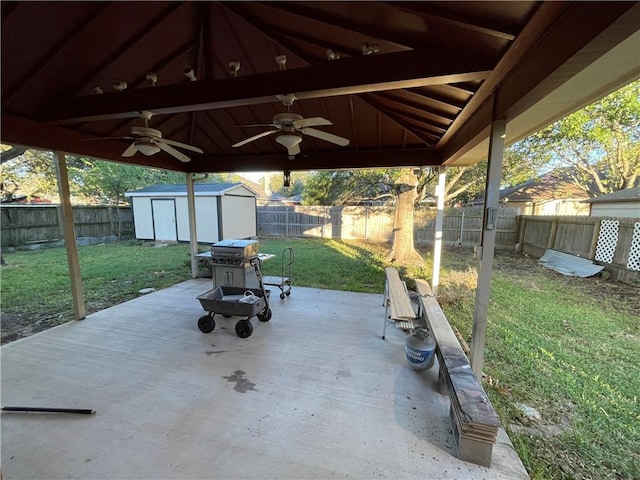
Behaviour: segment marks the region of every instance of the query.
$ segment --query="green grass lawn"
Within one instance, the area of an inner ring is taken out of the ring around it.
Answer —
[[[565,277],[538,266],[534,259],[503,253],[497,256],[493,279],[487,336],[484,385],[528,471],[534,479],[640,478],[640,404],[640,327],[638,289],[603,280]],[[183,244],[160,247],[135,241],[78,248],[88,311],[94,311],[136,297],[142,287],[164,288],[190,278],[189,247]],[[277,254],[277,258],[263,263],[263,274],[280,275],[280,256],[285,246],[293,247],[295,254],[293,287],[304,286],[382,294],[385,247],[356,242],[315,239],[268,239],[261,240],[261,252]],[[0,285],[3,338],[12,320],[42,322],[33,331],[72,319],[71,300],[65,252],[62,247],[44,250],[4,253],[8,266],[2,267]],[[462,250],[445,250],[438,300],[448,318],[466,340],[470,339],[476,272],[472,253]],[[404,279],[417,276],[429,278],[430,256],[426,251],[424,267],[400,270]],[[542,420],[531,420],[522,414],[517,404],[532,406],[540,412]]]

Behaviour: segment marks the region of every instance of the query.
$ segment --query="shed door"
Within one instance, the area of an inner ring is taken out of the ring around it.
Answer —
[[[177,241],[176,215],[175,200],[171,199],[154,199],[152,202],[152,210],[154,230],[154,236],[155,240],[160,240]]]

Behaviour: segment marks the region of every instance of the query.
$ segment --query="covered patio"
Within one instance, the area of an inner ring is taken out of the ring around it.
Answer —
[[[290,298],[272,301],[273,318],[264,324],[253,318],[254,333],[248,340],[237,337],[232,329],[236,319],[216,316],[217,327],[212,334],[201,334],[195,322],[204,313],[195,296],[211,288],[211,279],[195,279],[130,301],[2,347],[2,405],[34,405],[95,409],[95,415],[67,415],[6,413],[2,414],[2,471],[5,479],[22,478],[399,478],[473,478],[512,479],[528,477],[505,432],[501,429],[490,469],[456,459],[449,417],[449,397],[437,392],[437,366],[427,371],[415,371],[404,361],[404,332],[388,328],[385,342],[380,338],[384,313],[381,295],[294,287]]]
[[[110,478],[339,477],[519,478],[526,475],[502,430],[490,470],[456,460],[448,423],[448,401],[435,390],[431,373],[418,374],[404,365],[401,333],[382,341],[382,296],[298,289],[289,301],[274,304],[272,323],[258,325],[248,342],[221,328],[214,335],[201,335],[194,325],[201,310],[194,296],[208,289],[210,281],[196,279],[86,317],[66,168],[69,154],[185,172],[190,210],[190,238],[195,240],[194,182],[205,173],[373,168],[437,169],[439,183],[432,288],[437,291],[446,170],[488,159],[482,240],[478,253],[479,270],[470,365],[481,376],[495,237],[493,215],[498,204],[503,148],[639,77],[640,2],[2,2],[2,142],[14,147],[2,155],[2,162],[28,148],[54,150],[76,318],[88,318],[2,347],[2,404],[55,403],[98,410],[92,417],[2,416],[3,472],[6,478],[43,477]],[[159,137],[198,148],[177,156],[157,146]],[[307,119],[300,128],[279,124],[283,113]],[[197,244],[192,240],[192,273],[197,277]]]

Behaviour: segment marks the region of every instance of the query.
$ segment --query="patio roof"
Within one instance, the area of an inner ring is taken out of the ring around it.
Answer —
[[[196,279],[182,283],[93,314],[83,321],[68,323],[1,347],[2,367],[2,405],[95,409],[96,415],[2,414],[2,470],[5,478],[365,478],[406,478],[525,479],[527,474],[503,429],[499,434],[490,469],[457,459],[450,425],[448,396],[438,393],[437,366],[427,371],[414,371],[404,360],[405,333],[388,328],[386,342],[381,339],[383,319],[382,295],[294,287],[291,296],[282,301],[272,294],[272,320],[264,324],[254,319],[254,333],[247,339],[238,338],[233,329],[236,318],[216,317],[217,328],[210,334],[201,333],[195,323],[204,312],[195,297],[211,288],[211,279]]]
[[[640,3],[634,2],[45,2],[2,2],[2,142],[188,172],[264,171],[473,164],[487,156],[490,123],[495,118],[507,119],[506,141],[507,145],[639,77]],[[271,135],[234,149],[233,144],[265,130],[266,126],[239,127],[248,124],[270,124],[274,115],[287,110],[277,95],[296,94],[291,111],[306,117],[327,117],[334,125],[317,128],[351,140],[345,148],[304,134],[300,153],[292,160]],[[154,113],[149,126],[161,130],[165,138],[200,146],[205,154],[190,154],[192,160],[185,164],[162,152],[149,156],[120,157],[131,140],[103,138],[128,136],[132,126],[142,126],[142,110]],[[192,66],[197,81],[186,80],[183,70]],[[112,85],[123,79],[128,89],[116,93]],[[154,87],[146,79],[149,72],[158,76]],[[275,58],[284,55],[287,63],[281,68]],[[237,74],[229,65],[238,61]]]

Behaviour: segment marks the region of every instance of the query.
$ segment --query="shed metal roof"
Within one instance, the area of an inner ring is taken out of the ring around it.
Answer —
[[[126,196],[145,196],[161,194],[166,195],[170,194],[187,195],[187,189],[186,184],[156,184],[141,189],[130,192],[126,192]],[[239,187],[244,187],[255,195],[256,193],[251,188],[239,182],[235,183],[227,182],[219,183],[194,183],[194,194],[208,194],[218,196],[226,193]]]

